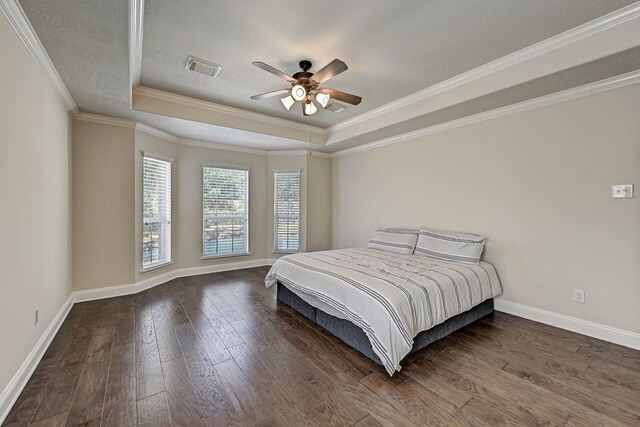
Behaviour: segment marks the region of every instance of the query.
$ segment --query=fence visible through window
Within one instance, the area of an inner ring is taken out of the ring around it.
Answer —
[[[248,170],[203,166],[203,257],[209,257],[245,254],[249,252],[248,243],[248,188],[249,174]]]
[[[247,252],[245,241],[246,220],[243,216],[227,217],[204,216],[204,253],[216,253],[221,254],[228,253]]]
[[[143,156],[143,201],[142,260],[142,268],[150,268],[171,261],[171,162],[150,157]]]

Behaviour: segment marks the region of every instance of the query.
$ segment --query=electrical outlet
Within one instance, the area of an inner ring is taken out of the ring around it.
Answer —
[[[39,319],[39,309],[36,309],[35,312],[35,323],[37,326]]]
[[[573,301],[575,302],[584,304],[585,302],[585,291],[581,289],[574,289],[573,292]]]

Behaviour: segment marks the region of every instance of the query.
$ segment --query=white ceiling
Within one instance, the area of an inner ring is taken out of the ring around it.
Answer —
[[[257,59],[291,74],[296,72],[298,60],[309,59],[314,63],[313,72],[334,58],[345,60],[350,69],[327,82],[325,86],[363,96],[363,103],[340,113],[321,111],[311,118],[311,124],[324,128],[354,117],[616,10],[634,2],[630,0],[513,0],[403,1],[391,0],[321,1],[237,1],[229,2],[158,0],[146,0],[144,17],[141,80],[143,86],[302,123],[308,123],[297,108],[287,113],[277,98],[253,101],[250,95],[287,87],[288,83],[251,65]],[[131,110],[129,67],[128,1],[42,0],[19,0],[21,5],[63,80],[81,111],[140,121],[183,138],[199,139],[262,149],[293,149],[306,147],[304,142],[187,120]],[[223,65],[220,76],[214,79],[184,70],[187,55],[195,55]]]
[[[278,97],[256,101],[250,99],[251,95],[289,87],[287,82],[251,65],[251,61],[263,61],[289,74],[299,71],[298,62],[303,59],[312,60],[314,72],[336,57],[347,63],[350,69],[323,85],[362,96],[362,103],[341,113],[322,111],[311,117],[311,124],[326,127],[378,107],[562,32],[631,3],[627,0],[594,1],[590,0],[459,0],[401,1],[396,0],[254,1],[230,1],[213,3],[206,0],[183,2],[172,0],[154,0],[145,3],[142,61],[142,85],[239,108],[306,123],[299,108],[284,109]],[[184,70],[188,55],[195,55],[224,66],[216,79]]]

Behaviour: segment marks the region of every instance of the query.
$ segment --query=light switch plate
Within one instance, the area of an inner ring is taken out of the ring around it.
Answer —
[[[632,184],[628,184],[626,185],[613,185],[612,188],[612,197],[615,198],[629,198],[633,197],[633,186]]]

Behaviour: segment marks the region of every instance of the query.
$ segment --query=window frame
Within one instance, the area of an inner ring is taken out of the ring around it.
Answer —
[[[302,201],[303,197],[302,192],[302,185],[303,173],[302,169],[273,169],[273,228],[273,246],[272,253],[277,254],[287,254],[300,253],[302,246]],[[298,211],[297,215],[298,225],[298,245],[297,249],[293,250],[282,249],[278,248],[278,218],[283,217],[283,215],[278,215],[277,181],[276,176],[279,173],[297,173],[299,181],[298,184]]]
[[[172,237],[173,185],[173,168],[174,160],[147,152],[141,152],[142,156],[142,174],[141,181],[142,189],[141,194],[142,198],[141,211],[141,223],[142,227],[141,246],[141,272],[144,273],[173,264]],[[165,217],[159,216],[157,221],[147,221],[144,211],[145,189],[145,179],[144,175],[145,167],[145,159],[167,163],[169,169],[168,174],[168,183],[167,188],[168,194],[166,198],[169,206],[165,211]],[[162,233],[163,239],[167,239],[168,243],[160,245],[159,252],[165,252],[168,256],[151,263],[145,264],[144,247],[145,224],[148,222],[157,222],[164,225],[164,229]]]
[[[201,260],[205,260],[246,256],[251,255],[250,248],[249,232],[250,218],[250,191],[251,169],[247,167],[216,164],[203,163],[201,169],[201,244]],[[205,168],[223,169],[246,172],[245,211],[244,222],[245,220],[244,246],[245,250],[241,252],[206,255],[205,251],[205,227],[206,221],[204,212],[205,212],[204,204],[205,204],[204,194],[205,186]]]

